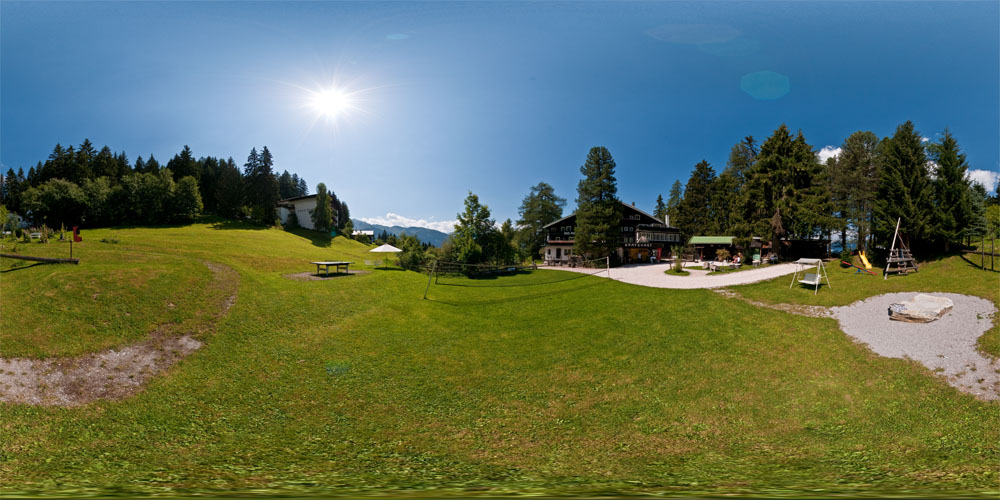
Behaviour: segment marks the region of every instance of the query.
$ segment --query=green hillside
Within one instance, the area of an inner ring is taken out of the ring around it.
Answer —
[[[161,325],[198,328],[213,312],[212,276],[202,261],[220,262],[239,272],[237,302],[215,327],[199,331],[205,345],[130,399],[63,408],[3,404],[0,414],[0,487],[4,493],[178,495],[240,491],[248,494],[399,495],[726,494],[949,494],[996,495],[1000,454],[1000,406],[960,393],[913,362],[878,357],[840,332],[834,320],[809,318],[761,308],[705,290],[658,290],[556,271],[541,271],[491,280],[449,279],[432,287],[425,301],[426,274],[364,267],[368,247],[352,241],[222,223],[176,227],[92,230],[76,248],[81,265],[16,267],[2,258],[0,356],[72,355],[132,342]],[[321,281],[295,281],[284,276],[309,270],[314,259],[350,259],[371,272]],[[737,289],[745,295],[794,303],[783,277],[771,282]],[[958,262],[946,271],[957,280],[981,280],[975,270]],[[62,243],[19,248],[35,255],[69,252]],[[939,275],[920,272],[911,286]],[[822,290],[822,300],[849,300]]]

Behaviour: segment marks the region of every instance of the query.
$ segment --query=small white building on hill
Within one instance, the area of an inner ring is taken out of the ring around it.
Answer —
[[[297,218],[299,226],[309,229],[314,229],[312,218],[312,214],[316,206],[317,194],[285,199],[278,202],[278,213],[280,220],[283,225],[287,224],[288,218],[290,214],[294,213]],[[335,222],[338,216],[336,209],[331,205],[332,217]]]

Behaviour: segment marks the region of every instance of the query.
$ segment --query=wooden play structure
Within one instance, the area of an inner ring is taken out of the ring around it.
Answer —
[[[821,280],[825,278],[828,286],[831,286],[828,277],[826,269],[822,259],[800,258],[794,262],[796,269],[789,287],[790,289],[797,281],[802,284],[814,287],[814,296],[818,292],[818,288],[821,284]],[[805,270],[812,267],[816,267],[816,273],[806,273]],[[801,279],[797,279],[800,272],[804,277]]]
[[[890,273],[894,273],[904,275],[909,273],[910,271],[917,272],[918,268],[914,259],[909,249],[907,248],[899,234],[901,218],[898,218],[893,240],[886,262],[883,279],[886,279]]]

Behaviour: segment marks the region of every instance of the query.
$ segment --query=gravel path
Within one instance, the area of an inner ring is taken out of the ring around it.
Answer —
[[[938,320],[928,323],[908,323],[889,320],[888,309],[890,304],[910,299],[919,292],[882,294],[847,306],[830,308],[833,316],[838,320],[843,331],[881,356],[912,359],[941,375],[954,387],[983,399],[992,400],[1000,399],[1000,361],[987,359],[976,350],[977,339],[992,326],[991,316],[997,311],[991,301],[978,297],[949,293],[930,293],[934,295],[947,297],[954,302],[954,309]]]
[[[695,268],[685,268],[690,272],[690,276],[676,276],[664,274],[671,266],[665,263],[660,264],[649,264],[627,265],[610,269],[611,279],[637,285],[657,288],[680,289],[698,289],[726,287],[747,284],[766,280],[793,273],[796,266],[790,263],[767,266],[755,269],[711,276],[707,275],[709,271]],[[549,269],[592,274],[599,277],[608,278],[608,272],[597,273],[598,269],[588,268],[575,268],[555,266],[540,266],[540,269]]]

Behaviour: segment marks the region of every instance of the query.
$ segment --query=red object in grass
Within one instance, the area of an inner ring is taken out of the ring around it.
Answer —
[[[79,230],[78,226],[73,226],[73,241],[76,242],[82,242],[82,239],[79,234]]]

